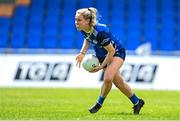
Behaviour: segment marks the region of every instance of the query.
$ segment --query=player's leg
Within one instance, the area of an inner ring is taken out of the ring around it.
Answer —
[[[101,88],[101,96],[106,97],[108,94],[112,86],[112,83],[113,79],[117,72],[119,72],[119,68],[122,66],[123,62],[123,61],[122,59],[118,57],[114,57],[112,61],[107,67],[104,72],[103,83],[103,84]]]
[[[98,100],[96,104],[89,109],[90,112],[92,113],[96,113],[101,107],[104,101],[104,100],[110,91],[112,87],[112,81],[115,75],[119,70],[119,69],[123,63],[123,60],[121,58],[117,57],[113,57],[112,61],[106,68],[104,72],[103,85],[102,83],[101,91],[101,95],[100,95]]]
[[[118,71],[114,77],[113,82],[116,87],[124,94],[128,97],[131,97],[133,94],[131,87],[123,80],[119,73]]]
[[[130,99],[134,106],[133,105],[134,113],[135,114],[139,114],[140,111],[144,104],[144,101],[143,100],[138,98],[133,92],[131,88],[122,78],[119,72],[117,72],[115,76],[114,75],[114,79],[113,82],[116,87],[125,95]]]

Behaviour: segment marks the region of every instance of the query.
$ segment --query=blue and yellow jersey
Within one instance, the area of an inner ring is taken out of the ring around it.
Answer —
[[[123,43],[117,38],[113,35],[112,34],[107,26],[103,24],[96,24],[98,25],[94,26],[94,30],[93,33],[90,34],[83,31],[81,31],[83,36],[86,40],[90,42],[90,43],[93,47],[95,51],[97,57],[102,58],[104,58],[106,56],[107,52],[107,50],[103,47],[106,46],[111,43],[115,49],[116,53],[115,54],[120,52],[120,50],[125,50],[124,47]]]

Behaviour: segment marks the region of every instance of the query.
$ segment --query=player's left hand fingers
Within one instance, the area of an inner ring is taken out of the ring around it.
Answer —
[[[81,62],[79,62],[79,69],[81,66]]]
[[[91,73],[95,73],[97,71],[91,70],[93,71],[88,71]]]
[[[76,66],[78,66],[80,69],[81,65],[81,61],[77,61]]]
[[[80,69],[80,63],[81,62],[77,61],[76,66],[78,66]]]
[[[78,60],[76,63],[76,66],[78,66]]]
[[[94,67],[92,71],[89,72],[94,73],[100,70],[99,67]]]

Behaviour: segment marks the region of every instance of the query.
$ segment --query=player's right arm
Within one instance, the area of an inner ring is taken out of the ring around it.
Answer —
[[[84,57],[89,46],[89,44],[88,40],[84,39],[82,47],[80,53],[77,55],[76,60],[77,61],[76,66],[79,66],[80,69],[81,63]]]
[[[88,40],[84,39],[82,47],[80,53],[84,54],[84,56],[89,46],[89,44]]]

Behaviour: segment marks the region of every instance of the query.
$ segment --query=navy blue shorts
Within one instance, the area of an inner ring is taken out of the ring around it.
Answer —
[[[123,59],[124,60],[125,60],[126,54],[126,50],[124,49],[120,49],[119,51],[115,52],[114,56],[112,57],[119,57]],[[106,56],[102,56],[104,57],[97,55],[96,55],[100,63],[102,63],[104,60]]]

